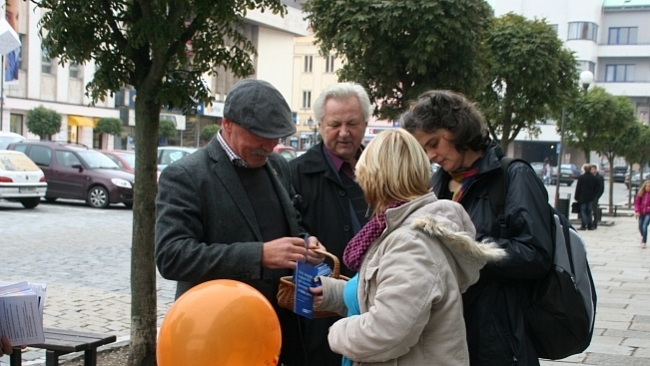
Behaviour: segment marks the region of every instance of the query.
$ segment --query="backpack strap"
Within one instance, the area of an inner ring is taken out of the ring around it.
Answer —
[[[501,168],[493,174],[489,183],[488,192],[489,203],[493,212],[497,217],[500,228],[500,237],[505,238],[509,238],[509,232],[505,217],[505,204],[508,187],[508,168],[512,162],[518,160],[504,156],[500,158],[499,163],[500,161]]]

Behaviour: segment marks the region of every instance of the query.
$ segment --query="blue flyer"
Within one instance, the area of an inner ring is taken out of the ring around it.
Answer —
[[[293,311],[297,314],[310,319],[313,319],[313,296],[309,290],[312,286],[313,280],[317,275],[318,271],[316,267],[312,266],[305,262],[297,262],[297,266],[294,275],[295,282],[294,305]]]

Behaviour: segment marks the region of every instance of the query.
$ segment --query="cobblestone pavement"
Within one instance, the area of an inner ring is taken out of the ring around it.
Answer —
[[[0,201],[0,237],[3,259],[0,268],[0,279],[48,283],[44,322],[45,326],[113,333],[118,336],[118,341],[128,341],[130,325],[130,298],[129,279],[132,212],[120,206],[99,210],[72,203],[43,204],[33,210],[25,210],[19,205]],[[611,227],[601,224],[597,230],[581,232],[586,242],[598,296],[595,336],[586,352],[558,361],[542,361],[542,366],[557,366],[571,364],[600,365],[650,365],[650,249],[641,249],[636,219],[627,211],[617,217],[603,217]],[[159,325],[173,300],[175,284],[158,277],[158,305]],[[24,365],[43,365],[44,351],[28,348],[23,354]],[[8,365],[8,357],[0,359],[1,366]]]

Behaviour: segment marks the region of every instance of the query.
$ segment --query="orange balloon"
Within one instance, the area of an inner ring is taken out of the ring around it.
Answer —
[[[212,280],[193,287],[176,300],[169,310],[164,319],[159,333],[157,349],[157,362],[159,366],[234,366],[277,365],[281,346],[281,330],[278,318],[271,304],[259,291],[244,283],[232,280]]]

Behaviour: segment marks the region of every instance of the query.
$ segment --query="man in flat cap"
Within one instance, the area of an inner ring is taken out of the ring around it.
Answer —
[[[291,201],[291,179],[288,165],[284,158],[272,152],[279,139],[295,133],[290,108],[278,90],[265,81],[246,79],[239,82],[231,89],[226,98],[221,129],[208,145],[168,166],[160,176],[156,205],[157,211],[155,260],[163,278],[178,281],[176,298],[192,287],[203,282],[216,279],[233,279],[249,284],[261,292],[273,305],[279,318],[282,330],[282,348],[279,365],[294,366],[305,365],[305,352],[300,337],[299,318],[293,312],[278,307],[276,297],[280,277],[291,275],[297,261],[307,260],[314,265],[324,259],[306,248],[296,212]],[[309,239],[309,249],[323,248],[314,236]]]

